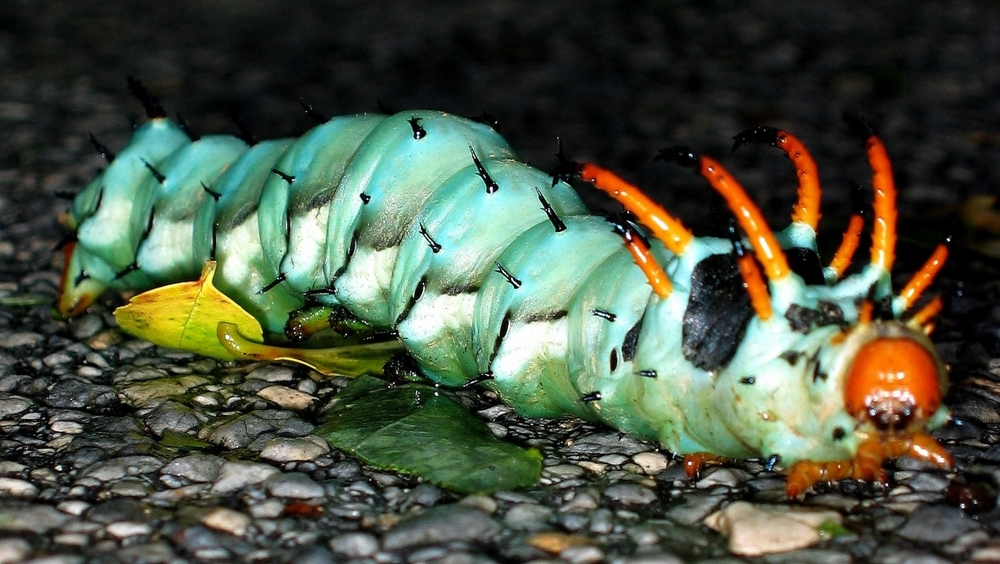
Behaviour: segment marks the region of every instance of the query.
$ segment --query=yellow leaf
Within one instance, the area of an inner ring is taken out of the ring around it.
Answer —
[[[223,322],[233,324],[241,336],[252,341],[263,341],[262,327],[254,317],[213,285],[213,279],[216,266],[215,261],[207,261],[199,280],[168,285],[142,293],[132,298],[128,304],[115,310],[114,315],[121,329],[131,334],[162,346],[184,350],[223,360],[235,360],[244,358],[221,344],[217,334],[218,325]]]
[[[383,367],[393,354],[403,351],[403,346],[398,340],[316,349],[294,348],[263,344],[246,338],[242,331],[237,325],[229,323],[218,323],[217,340],[236,358],[261,361],[282,361],[302,364],[325,375],[338,375],[354,377],[364,374],[381,374]]]

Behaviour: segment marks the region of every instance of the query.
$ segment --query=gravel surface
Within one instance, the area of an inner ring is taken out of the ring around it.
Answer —
[[[960,214],[976,196],[996,195],[1000,181],[1000,4],[991,1],[885,2],[528,2],[355,3],[341,2],[76,2],[7,0],[0,10],[0,563],[15,562],[499,562],[503,561],[624,562],[1000,562],[1000,512],[995,508],[1000,467],[1000,265],[1000,221],[985,212]],[[656,446],[575,421],[524,421],[483,398],[472,398],[510,439],[539,447],[545,456],[542,483],[530,490],[464,497],[400,475],[372,469],[334,450],[313,434],[317,411],[345,382],[286,367],[233,365],[155,347],[114,330],[114,297],[69,324],[51,309],[62,258],[51,249],[64,233],[56,218],[66,205],[57,194],[78,189],[102,164],[86,137],[92,132],[111,148],[121,147],[142,111],[123,88],[127,75],[135,75],[201,132],[233,132],[235,115],[262,138],[299,133],[311,125],[297,104],[301,97],[328,115],[374,109],[379,101],[394,108],[429,107],[470,115],[488,111],[527,161],[548,169],[558,135],[574,158],[597,160],[656,192],[665,205],[698,229],[711,229],[705,185],[685,172],[650,160],[660,146],[682,142],[723,157],[779,224],[793,198],[794,180],[786,159],[765,148],[728,153],[732,134],[762,122],[790,129],[810,145],[827,188],[825,216],[833,234],[848,211],[847,181],[868,176],[862,152],[840,121],[843,110],[859,111],[877,126],[894,160],[901,190],[902,234],[900,274],[913,269],[946,231],[956,234],[954,258],[936,286],[947,302],[935,335],[954,381],[948,400],[958,418],[940,433],[959,463],[953,474],[929,470],[907,459],[897,462],[889,489],[850,482],[822,489],[801,503],[784,502],[781,479],[753,461],[712,469],[694,483]],[[775,530],[781,533],[769,556],[751,556]],[[817,513],[826,535],[813,535]]]

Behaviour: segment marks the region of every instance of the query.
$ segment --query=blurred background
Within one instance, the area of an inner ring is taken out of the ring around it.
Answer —
[[[7,0],[0,5],[0,128],[0,166],[34,173],[16,180],[7,197],[52,192],[56,183],[50,176],[68,151],[89,165],[67,180],[78,187],[101,162],[77,133],[91,131],[113,149],[129,137],[128,120],[143,116],[123,85],[128,74],[140,78],[171,112],[180,112],[198,133],[235,131],[233,116],[241,118],[259,138],[298,134],[313,124],[298,105],[300,97],[327,115],[377,110],[379,102],[393,109],[427,107],[476,116],[485,111],[499,119],[501,129],[525,159],[543,169],[552,166],[557,136],[561,136],[571,157],[597,160],[654,191],[682,218],[705,210],[704,185],[686,173],[650,161],[658,148],[679,142],[724,156],[735,133],[761,123],[787,128],[804,140],[816,155],[829,193],[826,214],[833,218],[847,213],[847,179],[866,180],[869,174],[858,145],[840,121],[843,110],[863,113],[883,135],[895,162],[906,210],[954,206],[970,193],[996,194],[995,165],[1000,159],[1000,3],[985,0],[913,1],[630,1],[524,2],[512,1],[360,2],[303,0],[292,3],[276,0],[139,2],[124,0],[93,2]],[[792,199],[794,180],[786,160],[772,150],[756,148],[725,157],[751,191],[764,198],[764,205],[784,216]]]

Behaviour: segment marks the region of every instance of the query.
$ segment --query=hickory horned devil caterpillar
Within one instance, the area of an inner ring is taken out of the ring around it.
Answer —
[[[689,473],[718,458],[759,458],[788,472],[787,494],[796,497],[818,482],[851,478],[885,481],[884,460],[909,455],[949,469],[951,456],[928,433],[950,418],[942,399],[948,373],[927,336],[942,305],[939,297],[917,306],[948,254],[943,243],[897,295],[890,286],[896,239],[896,190],[886,149],[869,125],[855,116],[846,120],[863,139],[874,187],[872,246],[867,265],[846,275],[865,222],[857,208],[829,266],[821,266],[816,244],[821,192],[815,163],[799,140],[785,131],[763,127],[737,134],[735,143],[767,143],[782,149],[795,166],[800,186],[790,226],[775,234],[739,183],[714,159],[682,148],[661,154],[695,170],[722,196],[734,217],[728,238],[698,237],[634,186],[598,165],[563,162],[563,174],[546,174],[522,162],[490,126],[445,113],[420,110],[327,118],[299,138],[254,142],[228,135],[193,136],[167,116],[153,96],[131,81],[150,118],[116,156],[95,141],[109,165],[74,199],[66,221],[74,233],[68,240],[59,309],[67,318],[82,313],[104,290],[144,290],[197,277],[208,260],[216,262],[215,285],[259,321],[271,343],[257,348],[287,358],[298,348],[277,345],[310,337],[331,317],[353,316],[374,330],[392,330],[428,378],[447,386],[484,385],[526,417],[554,417],[567,414],[604,423],[683,455]],[[632,213],[613,220],[591,215],[566,181],[571,174],[609,194]]]

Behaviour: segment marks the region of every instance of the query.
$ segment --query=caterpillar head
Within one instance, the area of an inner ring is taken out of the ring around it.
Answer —
[[[785,318],[801,297],[810,296],[813,304],[827,302],[835,305],[838,313],[855,312],[828,323],[836,337],[821,348],[834,357],[829,376],[844,396],[826,403],[824,419],[836,412],[856,420],[852,445],[857,447],[856,459],[847,464],[800,460],[811,467],[805,484],[842,477],[877,478],[882,459],[908,454],[928,459],[940,466],[950,466],[950,457],[926,432],[946,421],[948,411],[941,404],[947,373],[927,335],[933,328],[933,318],[941,309],[941,299],[934,299],[921,309],[913,307],[943,265],[948,249],[944,242],[897,295],[891,291],[891,271],[895,258],[897,210],[895,184],[886,150],[870,126],[855,115],[844,118],[861,138],[874,176],[872,247],[869,263],[857,274],[844,275],[858,246],[864,224],[863,207],[857,203],[839,249],[827,267],[816,266],[823,272],[802,273],[803,264],[792,263],[792,251],[818,259],[815,242],[821,195],[816,165],[800,141],[785,131],[761,126],[735,136],[737,147],[745,143],[768,143],[783,150],[795,166],[799,183],[798,200],[793,209],[791,227],[776,236],[740,184],[716,160],[681,147],[663,151],[660,156],[695,169],[724,198],[742,232],[731,229],[733,253],[759,325],[771,325],[773,335],[808,333],[809,327],[790,327]],[[682,256],[691,248],[692,234],[686,227],[634,187],[595,165],[585,164],[579,168],[581,177],[623,203],[673,255]],[[636,236],[624,238],[655,294],[664,299],[673,292],[673,281]],[[838,427],[831,435],[834,442],[843,440],[846,429]],[[881,319],[873,319],[874,301],[883,304]],[[805,491],[790,483],[789,492]],[[830,439],[817,435],[816,441],[823,444]],[[841,455],[817,454],[818,459]],[[764,350],[774,343],[759,345]]]
[[[942,400],[942,390],[946,372],[933,347],[922,332],[895,321],[862,324],[852,332],[846,347],[852,357],[845,367],[844,401],[846,409],[863,426],[869,425],[882,435],[904,435],[927,427],[927,423],[939,410]]]

